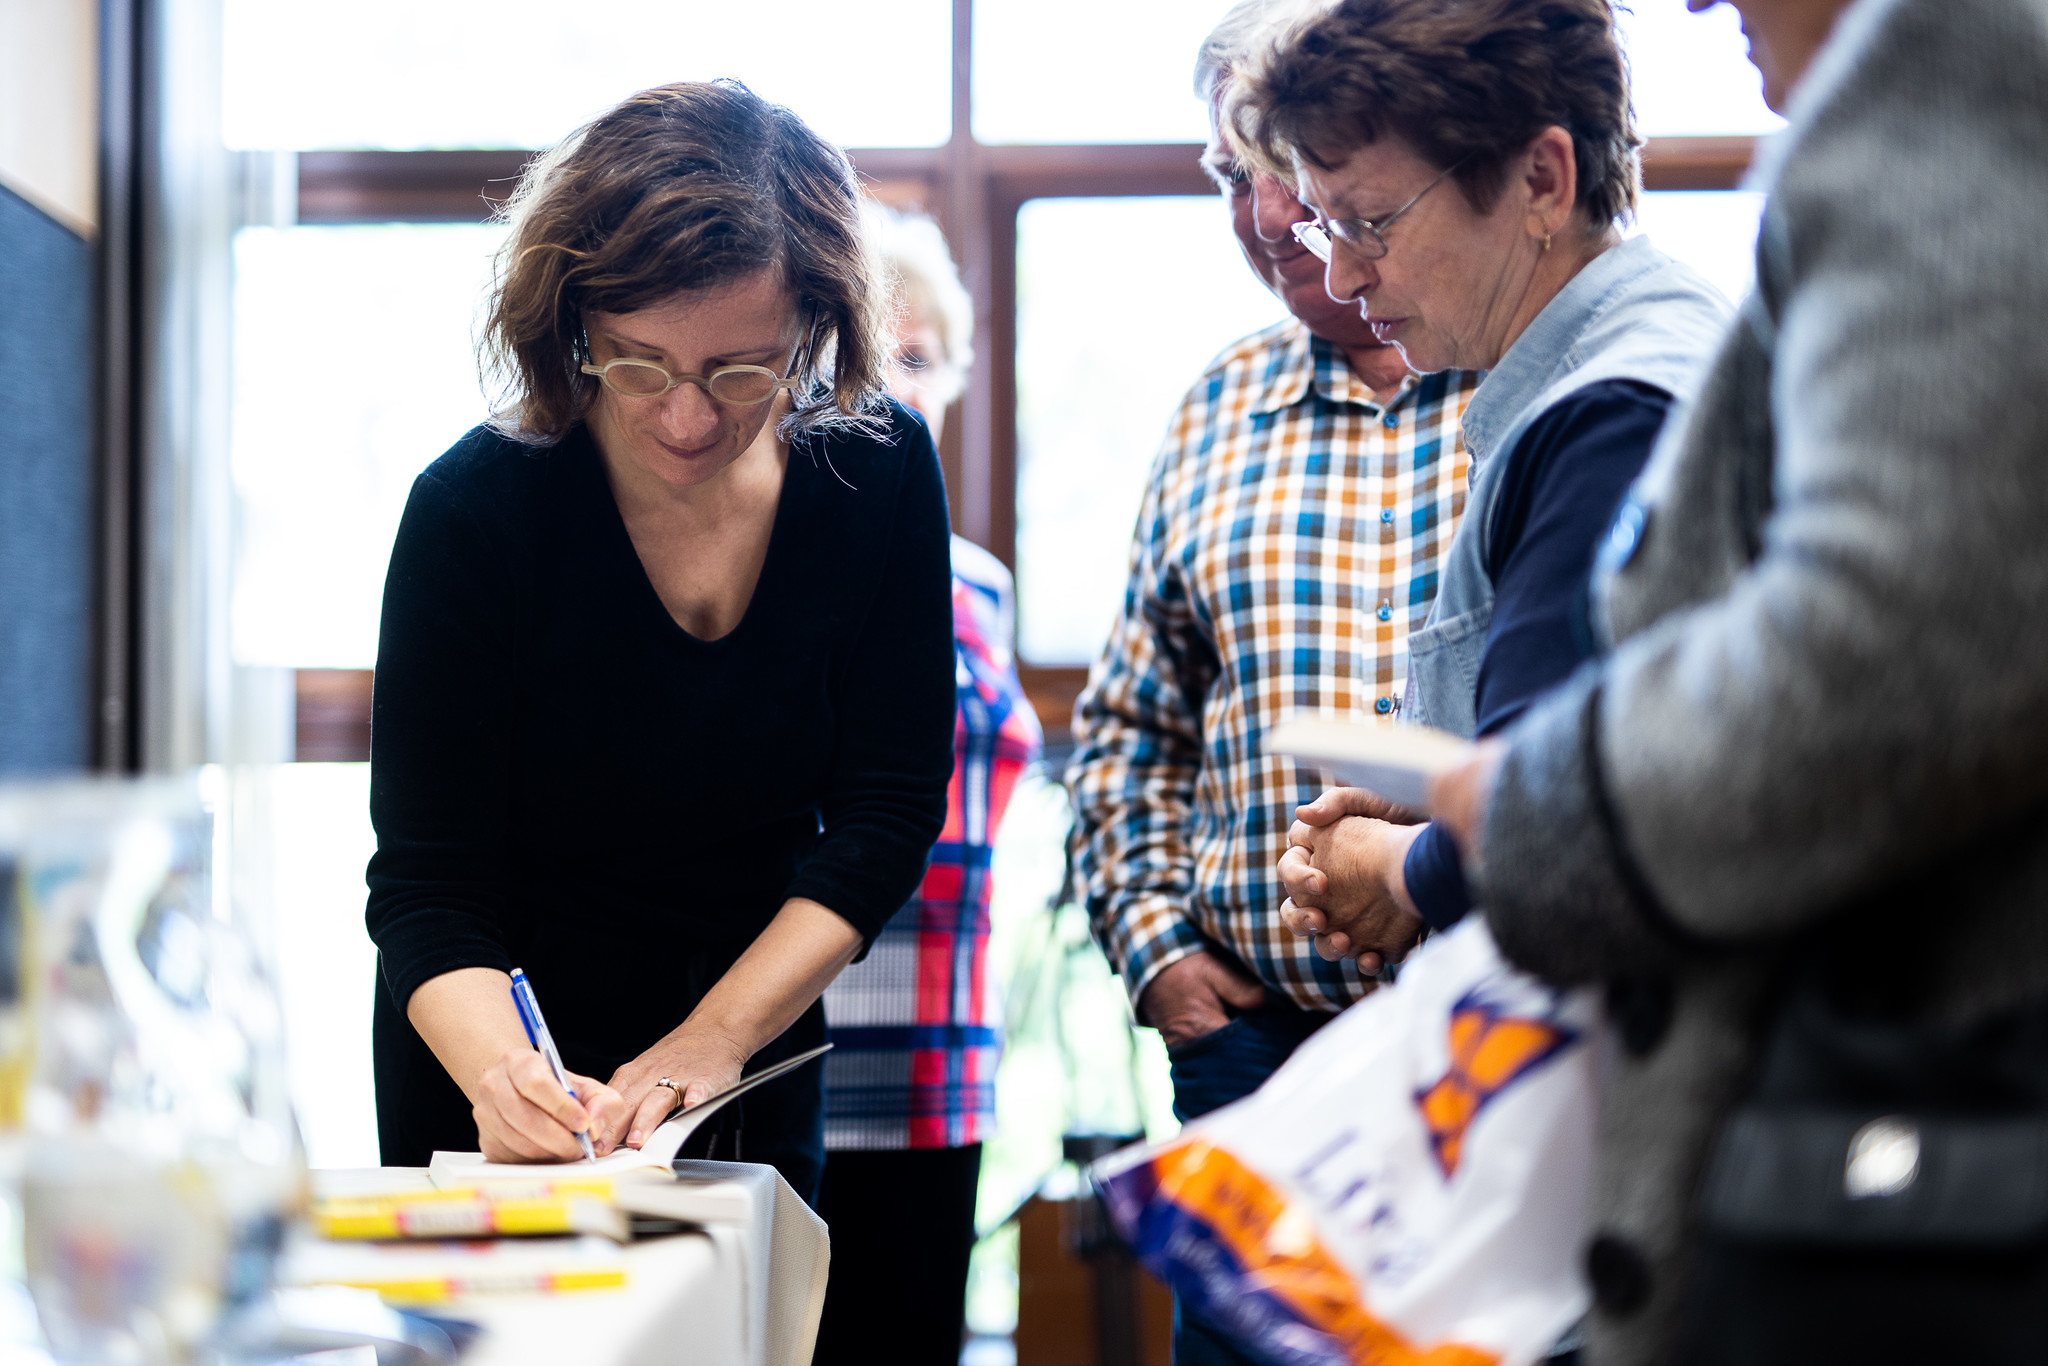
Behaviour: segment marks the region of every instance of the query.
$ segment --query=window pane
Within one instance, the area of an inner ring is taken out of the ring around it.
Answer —
[[[1210,360],[1228,344],[1285,316],[1280,304],[1250,273],[1237,246],[1220,196],[1031,200],[1019,212],[1017,240],[1017,553],[1020,654],[1036,664],[1081,664],[1094,658],[1123,598],[1130,539],[1149,470],[1178,403]],[[1122,244],[1143,244],[1134,256]]]
[[[1190,89],[1196,51],[1209,30],[1229,8],[1228,0],[978,0],[975,13],[974,128],[980,141],[995,143],[1198,142],[1206,136],[1205,111]],[[1755,134],[1777,129],[1783,122],[1764,105],[1736,11],[1723,5],[1704,15],[1687,14],[1683,0],[1635,0],[1635,9],[1619,14],[1634,70],[1636,104],[1642,130],[1650,136]]]
[[[1751,135],[1772,132],[1784,124],[1763,102],[1760,75],[1747,59],[1748,46],[1737,11],[1725,4],[1700,14],[1688,13],[1683,0],[1634,0],[1633,11],[1625,9],[1618,14],[1631,59],[1634,97],[1640,131],[1647,136]]]
[[[228,145],[240,148],[545,147],[636,90],[675,80],[735,76],[765,97],[788,105],[827,138],[848,146],[938,146],[950,132],[950,0],[782,0],[768,7],[717,0],[588,0],[569,6],[548,0],[225,0],[225,126]]]
[[[1659,248],[1703,273],[1734,301],[1740,301],[1749,291],[1754,279],[1754,251],[1765,196],[1751,191],[1659,191],[1642,195],[1635,232],[1646,233]]]
[[[974,36],[974,132],[986,143],[1100,143],[1203,142],[1207,136],[1206,109],[1192,91],[1193,64],[1202,39],[1230,7],[1231,0],[976,0]]]
[[[263,852],[273,907],[278,997],[283,1011],[291,1091],[310,1167],[355,1168],[377,1165],[379,1156],[371,1046],[373,986],[377,972],[376,948],[365,933],[363,872],[377,844],[369,818],[369,765],[365,763],[299,763],[276,766],[257,775],[254,807],[268,840]]]
[[[239,541],[232,586],[232,649],[244,666],[369,668],[374,662],[383,579],[397,523],[415,475],[487,414],[470,343],[501,229],[483,225],[246,228],[236,237],[235,362],[230,468],[239,505]]]

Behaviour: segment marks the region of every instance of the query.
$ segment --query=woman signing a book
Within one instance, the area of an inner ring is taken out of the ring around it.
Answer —
[[[943,817],[952,753],[954,690],[947,509],[926,428],[882,395],[889,352],[885,298],[862,238],[857,188],[848,161],[786,110],[721,81],[667,85],[630,98],[530,166],[513,200],[484,342],[505,402],[417,479],[394,546],[384,600],[373,716],[369,930],[381,953],[374,1026],[380,1141],[386,1164],[423,1165],[435,1149],[478,1149],[499,1161],[574,1160],[584,1131],[599,1153],[642,1142],[671,1110],[824,1040],[820,993],[915,889]],[[772,1164],[808,1199],[822,1166],[821,1068],[815,1062],[749,1093],[700,1130],[695,1152]],[[567,1067],[574,1100],[527,1040],[509,988],[514,966],[525,969]]]

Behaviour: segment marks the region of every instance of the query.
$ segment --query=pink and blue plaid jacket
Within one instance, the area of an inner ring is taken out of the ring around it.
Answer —
[[[826,1146],[833,1149],[890,1149],[962,1146],[981,1141],[994,1122],[994,1072],[1000,1051],[999,1000],[986,981],[991,856],[995,835],[1015,783],[1041,745],[1040,727],[1018,681],[1013,658],[1013,597],[1009,572],[984,550],[955,536],[952,555],[957,694],[956,763],[949,791],[948,814],[919,892],[885,926],[863,961],[847,969],[824,996],[833,1050],[826,1058]]]

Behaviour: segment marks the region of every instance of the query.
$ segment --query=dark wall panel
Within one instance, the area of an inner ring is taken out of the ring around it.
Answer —
[[[0,185],[0,774],[83,768],[89,763],[93,584],[93,246]]]

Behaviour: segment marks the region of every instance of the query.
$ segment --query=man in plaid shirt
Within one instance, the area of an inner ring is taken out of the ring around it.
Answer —
[[[1125,982],[1141,1021],[1160,1028],[1173,1061],[1177,1112],[1189,1118],[1253,1091],[1309,1033],[1369,990],[1356,962],[1327,963],[1279,920],[1284,893],[1275,872],[1296,807],[1323,791],[1320,773],[1262,753],[1262,734],[1293,711],[1393,721],[1406,674],[1405,634],[1425,621],[1467,485],[1459,419],[1480,375],[1459,371],[1418,377],[1368,329],[1356,304],[1336,305],[1323,288],[1323,266],[1292,239],[1291,223],[1313,217],[1279,181],[1243,172],[1214,133],[1203,161],[1224,191],[1245,258],[1294,316],[1227,349],[1193,387],[1170,427],[1138,520],[1125,605],[1075,711],[1076,752],[1067,773],[1076,808],[1075,851],[1097,937]],[[1253,0],[1235,9],[1205,45],[1197,86],[1211,93],[1262,6]],[[1219,1341],[1200,1348],[1181,1333],[1175,1360],[1242,1359]]]

